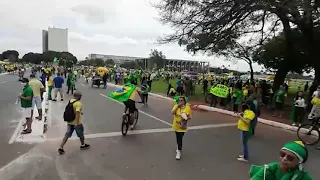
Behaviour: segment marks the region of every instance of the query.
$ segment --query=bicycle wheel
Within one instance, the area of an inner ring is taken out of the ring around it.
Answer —
[[[139,113],[137,109],[134,113],[134,118],[133,127],[135,127],[138,121],[138,119]]]
[[[130,116],[127,114],[123,116],[123,118],[121,127],[121,131],[123,136],[126,136],[129,128],[129,120]]]
[[[318,143],[320,139],[319,135],[320,135],[319,129],[316,128],[318,127],[314,127],[313,124],[303,124],[298,128],[297,133],[297,135],[299,139],[300,140],[304,143],[308,145],[313,145]]]

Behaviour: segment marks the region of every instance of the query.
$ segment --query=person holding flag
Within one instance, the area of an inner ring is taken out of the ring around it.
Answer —
[[[135,82],[130,82],[126,84],[120,89],[110,93],[109,96],[111,98],[118,101],[123,102],[125,106],[125,110],[124,111],[123,116],[125,116],[128,109],[129,109],[130,118],[130,122],[131,128],[132,130],[134,127],[133,123],[134,121],[134,113],[137,109],[135,103],[136,95],[137,93],[140,97],[141,98],[139,89],[133,83]]]
[[[148,93],[150,90],[150,88],[147,82],[147,80],[145,80],[142,84],[140,89],[141,91],[142,101],[139,103],[143,103],[144,105],[148,105]]]

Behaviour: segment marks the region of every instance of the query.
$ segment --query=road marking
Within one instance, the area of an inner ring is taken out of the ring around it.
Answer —
[[[0,84],[2,84],[7,82],[9,81],[4,81],[0,82]]]
[[[86,85],[82,83],[80,84],[85,87]]]
[[[129,131],[128,134],[131,135],[147,134],[160,133],[167,132],[171,132],[175,131],[171,128],[162,128],[158,129],[151,129],[139,130]],[[197,130],[213,128],[231,127],[237,125],[237,123],[225,123],[223,124],[213,124],[196,126],[192,126],[188,127],[188,130]],[[110,132],[106,133],[101,133],[89,134],[85,134],[85,138],[87,139],[104,138],[109,137],[113,137],[122,136],[122,133],[120,132]],[[60,138],[48,138],[45,140],[50,141],[59,141],[62,139]],[[76,140],[78,140],[78,137],[74,136],[69,139]]]
[[[167,126],[172,126],[172,124],[158,118],[154,116],[143,111],[139,110],[139,113],[143,114],[152,118],[158,121],[163,123],[164,124],[169,125]],[[111,98],[106,95],[102,94],[99,94],[102,96],[113,101],[118,103],[119,104],[123,105],[123,106],[125,105],[121,102],[115,100]]]

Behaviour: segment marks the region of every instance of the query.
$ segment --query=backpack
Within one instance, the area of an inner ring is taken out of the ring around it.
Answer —
[[[69,122],[73,121],[75,119],[76,115],[74,111],[73,104],[79,100],[77,100],[73,102],[69,101],[69,102],[65,108],[64,115],[63,114],[64,121]]]

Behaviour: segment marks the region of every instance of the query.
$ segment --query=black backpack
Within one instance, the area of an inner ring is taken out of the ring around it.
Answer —
[[[63,114],[64,121],[69,122],[73,121],[75,119],[76,115],[74,111],[73,105],[76,101],[77,103],[77,100],[72,102],[70,100],[69,102],[65,108],[64,115]]]

